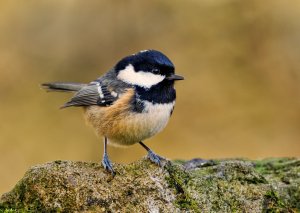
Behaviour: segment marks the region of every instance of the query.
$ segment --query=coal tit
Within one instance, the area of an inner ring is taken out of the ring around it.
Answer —
[[[78,107],[83,107],[86,120],[95,130],[98,136],[104,136],[104,153],[102,163],[105,169],[115,175],[112,164],[108,157],[107,150],[107,143],[119,146],[125,146],[140,143],[148,152],[148,158],[153,162],[160,165],[162,158],[146,146],[142,141],[153,136],[164,129],[173,111],[176,97],[176,92],[174,88],[174,81],[181,80],[185,78],[174,73],[175,68],[170,59],[160,52],[155,50],[145,50],[121,59],[115,66],[104,75],[88,84],[55,82],[42,84],[42,87],[49,91],[75,92],[75,95],[66,103],[61,107],[64,108],[73,106]]]

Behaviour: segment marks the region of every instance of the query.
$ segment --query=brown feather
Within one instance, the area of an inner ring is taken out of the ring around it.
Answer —
[[[87,123],[91,125],[95,130],[97,134],[108,137],[110,143],[115,145],[124,146],[133,144],[143,140],[150,137],[154,135],[163,129],[167,123],[170,115],[165,113],[161,113],[161,111],[138,113],[132,112],[130,109],[130,103],[134,95],[134,89],[129,89],[112,105],[107,107],[95,106],[89,106],[85,108],[85,116]]]

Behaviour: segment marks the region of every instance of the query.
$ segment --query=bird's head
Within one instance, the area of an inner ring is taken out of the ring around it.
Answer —
[[[183,80],[183,77],[175,74],[175,68],[173,64],[167,56],[160,52],[155,50],[145,50],[137,53],[133,55],[128,56],[122,59],[116,64],[115,69],[117,73],[117,78],[122,81],[132,85],[139,86],[148,89],[155,85],[159,84],[160,82],[171,83],[173,84],[175,80]]]

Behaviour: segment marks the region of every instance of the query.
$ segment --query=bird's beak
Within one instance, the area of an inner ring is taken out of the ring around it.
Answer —
[[[179,75],[174,74],[170,74],[172,75],[166,77],[167,80],[175,80],[173,81],[178,80],[184,80],[184,77],[183,77]]]

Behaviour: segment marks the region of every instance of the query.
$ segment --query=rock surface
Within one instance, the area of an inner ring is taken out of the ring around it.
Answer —
[[[117,176],[113,177],[106,172],[100,164],[83,162],[57,161],[35,166],[29,169],[22,178],[11,191],[2,195],[0,199],[0,212],[108,212],[295,212],[300,211],[300,160],[293,158],[284,158],[280,159],[268,159],[260,161],[252,161],[240,159],[210,160],[194,159],[190,161],[184,161],[164,162],[164,167],[160,168],[144,159],[128,165],[114,164]]]

